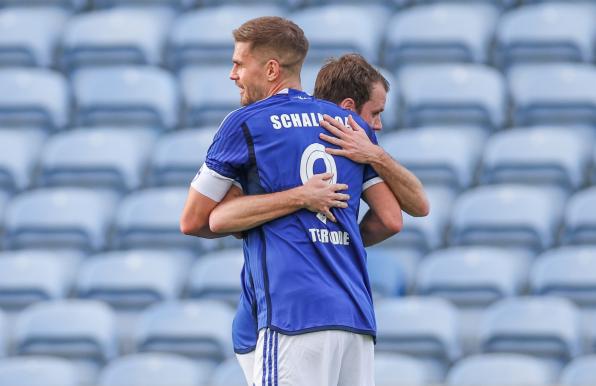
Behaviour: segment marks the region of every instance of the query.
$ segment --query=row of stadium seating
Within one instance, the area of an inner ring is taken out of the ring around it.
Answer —
[[[119,7],[72,15],[62,8],[0,8],[0,65],[55,66],[68,70],[87,65],[108,64],[136,64],[161,65],[176,69],[192,64],[229,63],[232,46],[231,31],[247,20],[262,15],[278,15],[290,18],[303,28],[310,42],[309,61],[319,64],[324,58],[348,51],[359,51],[370,61],[392,69],[405,64],[423,62],[463,62],[492,63],[504,66],[519,62],[552,61],[593,62],[596,56],[596,4],[588,2],[561,2],[525,5],[502,14],[498,8],[488,3],[438,3],[407,8],[392,15],[389,9],[380,5],[352,5],[338,4],[306,8],[291,12],[273,4],[257,5],[233,5],[200,9],[177,16],[172,9],[160,7]]]
[[[50,129],[61,129],[71,126],[98,125],[136,125],[167,129],[219,124],[228,112],[240,107],[238,89],[229,78],[230,65],[209,66],[187,67],[177,78],[167,71],[154,67],[132,66],[85,69],[76,72],[69,81],[59,73],[43,69],[10,68],[0,69],[0,88],[4,91],[0,96],[0,126],[30,126]],[[389,73],[385,74],[394,88],[389,92],[384,119],[386,128],[393,129],[399,126],[412,127],[434,124],[478,125],[489,130],[511,125],[562,124],[596,125],[596,66],[584,64],[552,64],[522,65],[511,68],[506,78],[493,68],[474,64],[445,64],[410,67],[398,72],[395,77]],[[319,66],[304,68],[302,74],[305,90],[311,93]]]

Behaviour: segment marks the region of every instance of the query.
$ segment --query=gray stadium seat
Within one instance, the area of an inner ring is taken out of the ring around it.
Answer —
[[[508,74],[509,89],[514,103],[514,121],[516,125],[536,125],[541,124],[552,125],[563,124],[592,125],[596,124],[596,69],[590,64],[556,63],[552,64],[521,65],[513,67]]]
[[[0,7],[17,6],[58,6],[62,7],[66,9],[75,10],[81,10],[89,4],[91,0],[0,0]]]
[[[404,102],[404,121],[406,126],[416,127],[435,124],[447,124],[474,125],[490,129],[501,128],[506,123],[507,101],[506,84],[501,74],[494,69],[486,66],[469,64],[414,65],[403,69],[398,73],[398,81],[402,98]]]
[[[62,74],[47,69],[29,68],[0,68],[0,90],[4,90],[0,95],[0,126],[12,126],[41,128],[50,130],[63,128],[69,123],[70,107],[70,95],[68,85]]]
[[[115,251],[98,254],[87,259],[81,267],[77,276],[76,292],[78,297],[103,301],[118,309],[138,309],[162,301],[171,301],[176,299],[181,295],[192,258],[192,254],[179,251],[160,251],[139,249],[127,251]]]
[[[194,263],[190,271],[188,282],[188,296],[192,298],[215,299],[225,301],[233,305],[237,304],[242,289],[240,280],[239,279],[244,262],[244,251],[240,248],[235,248],[204,255]]]
[[[408,286],[407,274],[403,264],[393,252],[391,248],[385,248],[381,246],[377,248],[367,249],[367,267],[371,288],[376,300],[380,297],[391,297],[404,295]]]
[[[162,64],[162,54],[169,28],[174,16],[172,10],[154,7],[136,8],[123,6],[110,9],[84,13],[71,18],[65,27],[62,43],[62,65],[69,70],[84,66],[113,65],[157,65]]]
[[[549,62],[576,61],[592,62],[594,58],[594,48],[596,29],[596,9],[587,2],[545,2],[537,4],[533,4],[515,9],[507,13],[501,18],[496,35],[498,60],[503,65],[508,66],[512,64],[524,62]]]
[[[107,234],[116,204],[116,196],[109,192],[80,188],[48,188],[32,190],[21,194],[13,199],[7,209],[5,219],[5,244],[8,248],[43,247],[76,248],[87,251],[96,251],[105,248],[107,244]]]
[[[550,247],[554,245],[563,216],[565,196],[561,189],[509,184],[491,186],[481,186],[468,191],[459,196],[454,206],[451,222],[450,241],[452,245],[480,245],[484,244],[497,246],[518,247],[539,251]]]
[[[391,19],[387,30],[383,64],[387,67],[394,69],[401,65],[413,63],[444,62],[465,62],[488,63],[491,44],[498,17],[498,10],[488,3],[469,4],[469,3],[438,3],[413,7],[397,13]],[[427,27],[432,24],[432,28]]]
[[[66,10],[55,7],[15,7],[0,10],[0,66],[32,66],[51,67],[55,62],[54,55],[63,27],[68,15]]]
[[[217,366],[212,375],[210,379],[209,386],[242,386],[246,384],[245,376],[236,358],[231,358],[226,360]]]
[[[404,355],[392,353],[377,353],[374,361],[375,381],[375,386],[421,386],[433,384],[441,384],[443,378],[442,373],[435,368],[418,359]]]
[[[12,129],[4,129],[0,131],[0,190],[11,192],[21,191],[31,187],[35,168],[38,162],[39,154],[46,136],[40,130]]]
[[[126,191],[140,188],[147,163],[151,153],[156,136],[154,132],[144,129],[98,127],[98,128],[71,130],[52,136],[45,145],[41,157],[38,184],[44,186],[73,186],[106,187],[121,191]]]
[[[80,125],[119,125],[146,126],[164,129],[175,128],[178,124],[178,112],[180,99],[176,82],[172,74],[162,69],[150,67],[120,66],[83,69],[76,71],[72,78],[72,83],[77,105],[76,121]]]
[[[566,244],[596,244],[596,188],[594,186],[578,192],[569,199],[565,212],[564,227],[562,242]]]
[[[568,386],[587,386],[596,384],[596,355],[587,355],[589,356],[579,357],[570,362],[562,371],[559,381],[561,385]]]
[[[48,386],[52,384],[63,386],[82,386],[84,383],[78,372],[76,367],[69,361],[65,359],[47,356],[35,356],[12,357],[0,360],[0,385],[11,386]]]

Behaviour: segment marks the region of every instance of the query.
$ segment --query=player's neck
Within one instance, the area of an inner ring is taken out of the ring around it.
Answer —
[[[302,88],[301,84],[299,80],[290,79],[286,79],[274,84],[270,87],[270,90],[268,96],[271,96],[276,94],[285,89],[292,88],[290,89],[302,90]]]

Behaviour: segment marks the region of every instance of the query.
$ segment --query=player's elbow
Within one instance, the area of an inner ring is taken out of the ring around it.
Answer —
[[[401,232],[403,228],[403,220],[401,215],[397,216],[393,216],[388,220],[386,220],[386,224],[385,225],[388,230],[389,231],[394,234]]]
[[[207,224],[187,216],[183,216],[180,221],[180,231],[186,235],[197,236],[202,237],[201,230],[202,230],[207,228]]]
[[[412,216],[417,217],[423,217],[427,216],[430,212],[430,205],[427,198],[423,197],[420,201],[415,209],[415,213],[412,214]]]

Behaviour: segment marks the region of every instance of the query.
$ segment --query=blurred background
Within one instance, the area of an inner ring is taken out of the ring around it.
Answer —
[[[244,386],[244,381],[231,349],[231,323],[240,289],[241,245],[236,239],[204,240],[180,235],[178,222],[190,181],[199,168],[220,120],[239,105],[239,93],[228,77],[233,47],[232,30],[248,19],[268,14],[291,18],[305,30],[311,46],[302,76],[305,90],[312,92],[317,72],[326,58],[357,51],[380,68],[391,84],[380,141],[387,151],[424,181],[431,204],[431,214],[425,218],[404,217],[404,231],[367,252],[379,328],[375,368],[377,386],[442,384],[455,385],[596,385],[596,186],[594,132],[596,125],[596,1],[342,1],[49,0],[0,0],[0,386]]]

